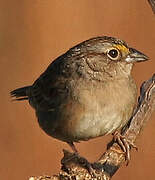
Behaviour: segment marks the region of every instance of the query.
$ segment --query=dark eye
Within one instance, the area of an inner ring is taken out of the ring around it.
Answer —
[[[118,50],[116,49],[110,49],[107,54],[109,58],[113,60],[117,60],[119,56],[120,55]]]

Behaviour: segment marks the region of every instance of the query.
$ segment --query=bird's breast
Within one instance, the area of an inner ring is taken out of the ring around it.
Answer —
[[[75,88],[73,93],[73,97],[69,98],[66,104],[62,104],[58,109],[52,110],[49,112],[47,112],[48,119],[46,122],[40,119],[39,125],[50,135],[61,140],[66,141],[74,141],[87,140],[96,137],[111,133],[121,128],[126,124],[130,117],[131,117],[136,100],[136,89],[135,84],[131,79],[127,80],[121,80],[114,82],[109,82],[98,85],[91,83],[85,86],[80,84]],[[37,117],[41,117],[40,115]]]
[[[79,90],[77,107],[73,108],[75,110],[69,109],[75,116],[72,120],[72,130],[74,137],[80,140],[85,140],[99,136],[111,133],[123,127],[127,122],[131,116],[135,105],[136,100],[136,96],[137,90],[134,81],[130,78],[128,79],[123,79],[115,81],[111,81],[104,83],[97,84],[93,83],[87,84],[86,88],[81,88],[80,92]],[[76,110],[80,108],[80,111]]]

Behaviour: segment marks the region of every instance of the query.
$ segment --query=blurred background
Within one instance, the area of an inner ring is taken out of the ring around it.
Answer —
[[[11,102],[9,91],[22,86],[31,84],[46,68],[55,58],[63,53],[76,44],[92,37],[106,35],[120,38],[124,40],[133,47],[143,52],[150,57],[150,61],[138,64],[134,68],[133,75],[139,88],[141,83],[151,77],[155,70],[155,18],[149,5],[146,0],[119,0],[115,1],[111,0],[106,1],[84,0],[73,1],[71,0],[26,0],[18,1],[0,0],[0,80],[1,84],[0,89],[0,107],[1,111],[0,130],[0,179],[5,180],[12,179],[21,180],[26,180],[31,176],[37,176],[45,174],[51,175],[58,173],[60,166],[60,161],[63,155],[62,150],[64,148],[70,150],[69,146],[64,143],[52,138],[48,136],[40,129],[35,116],[34,111],[28,104],[28,102]],[[155,180],[155,175],[153,171],[155,160],[155,113],[152,118],[146,126],[143,132],[139,137],[136,144],[140,150],[137,152],[133,150],[131,156],[131,161],[128,167],[124,166],[119,170],[113,178],[114,180],[127,179],[125,180],[136,179],[144,179]],[[77,144],[77,148],[82,156],[87,157],[91,162],[96,159],[105,151],[106,145],[112,136],[95,139]]]

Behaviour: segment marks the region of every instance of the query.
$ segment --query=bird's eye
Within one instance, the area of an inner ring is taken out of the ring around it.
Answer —
[[[108,57],[112,60],[117,60],[118,59],[120,54],[118,50],[116,49],[110,49],[107,53]]]

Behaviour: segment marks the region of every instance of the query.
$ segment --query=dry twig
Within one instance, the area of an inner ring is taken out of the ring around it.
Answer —
[[[152,9],[152,10],[154,13],[155,15],[155,0],[148,0],[149,3]]]
[[[126,140],[132,142],[130,143],[134,143],[137,137],[148,120],[155,109],[155,73],[150,79],[142,84],[139,98],[137,107],[134,114],[131,119],[130,123],[126,129],[122,132],[123,136],[125,136]],[[109,180],[115,173],[119,168],[125,161],[125,155],[120,147],[117,143],[111,142],[108,146],[107,150],[102,156],[99,160],[92,164],[96,172],[97,176],[97,179]],[[70,158],[73,155],[67,151],[64,151],[64,156],[63,161],[65,158],[65,160],[69,158],[72,160],[66,162],[65,166],[62,162],[62,168],[61,172],[57,175],[51,177],[49,176],[31,177],[30,180],[77,180],[75,179],[81,180],[96,179],[96,178],[92,178],[88,172],[83,166],[82,162],[80,162],[78,158]]]

